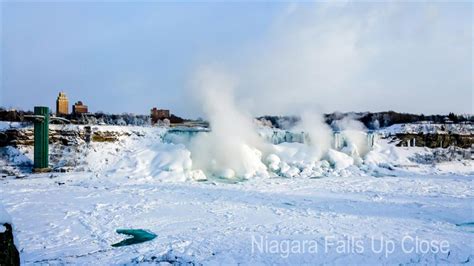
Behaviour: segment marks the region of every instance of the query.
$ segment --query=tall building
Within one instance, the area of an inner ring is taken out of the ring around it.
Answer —
[[[65,115],[69,114],[68,105],[69,107],[69,102],[67,97],[65,93],[64,92],[60,92],[57,98],[56,105],[56,114],[59,115]]]
[[[81,102],[83,101],[79,101],[75,103],[72,108],[73,108],[73,113],[76,114],[88,113],[88,106],[85,105]]]

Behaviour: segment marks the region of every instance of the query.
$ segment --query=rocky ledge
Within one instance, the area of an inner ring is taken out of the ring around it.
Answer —
[[[471,148],[474,144],[474,135],[453,134],[425,134],[421,133],[417,134],[407,133],[396,134],[396,137],[399,141],[397,146],[415,146],[419,147],[440,148],[457,147],[465,149]]]
[[[118,141],[120,136],[129,135],[131,134],[127,132],[101,131],[92,131],[90,127],[86,127],[79,129],[49,129],[49,140],[50,144],[61,144],[67,146],[74,146],[85,142],[86,143],[91,141],[96,142],[113,142]],[[0,133],[0,147],[9,146],[30,145],[34,145],[34,133],[32,128],[22,128],[20,129],[9,129]]]
[[[13,229],[11,225],[7,223],[2,224],[4,225],[0,225],[0,265],[20,265],[20,258],[19,253],[14,243],[13,233]]]

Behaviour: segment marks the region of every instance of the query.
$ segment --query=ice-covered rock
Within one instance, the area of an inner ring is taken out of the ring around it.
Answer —
[[[341,170],[346,168],[354,164],[354,159],[350,156],[342,152],[339,152],[335,150],[331,149],[330,149],[327,154],[328,159],[331,164],[332,165],[333,165],[336,170]]]
[[[220,178],[225,178],[230,179],[235,177],[236,176],[235,171],[229,168],[221,170],[217,172],[216,171],[216,176]]]
[[[187,175],[188,175],[189,179],[193,180],[194,181],[203,181],[207,180],[207,176],[205,174],[202,170],[191,170],[193,171],[189,171]]]
[[[273,154],[269,154],[266,158],[265,162],[267,163],[268,169],[274,172],[278,171],[280,168],[279,163],[280,165],[281,160],[280,159],[277,155]]]
[[[20,265],[20,259],[17,244],[16,246],[15,238],[13,230],[14,230],[11,217],[4,208],[2,204],[0,204],[0,265]]]

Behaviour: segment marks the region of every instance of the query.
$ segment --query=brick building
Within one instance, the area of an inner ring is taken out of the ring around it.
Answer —
[[[72,108],[73,108],[73,113],[76,114],[88,113],[88,106],[85,105],[81,102],[83,101],[79,101],[75,103]]]
[[[152,109],[151,110],[150,116],[151,118],[151,123],[152,125],[156,124],[159,120],[169,119],[170,117],[170,111],[166,109],[160,109],[154,108]]]

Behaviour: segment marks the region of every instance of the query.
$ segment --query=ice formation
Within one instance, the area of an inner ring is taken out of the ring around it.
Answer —
[[[265,127],[255,128],[249,139],[237,134],[231,134],[214,126],[212,130],[172,129],[142,128],[141,137],[134,138],[126,137],[121,140],[120,148],[114,147],[107,148],[113,144],[96,144],[101,146],[97,153],[93,152],[88,158],[87,163],[94,172],[106,167],[112,173],[126,174],[131,177],[145,176],[151,178],[157,178],[165,180],[202,180],[211,178],[242,179],[277,176],[288,177],[315,177],[332,174],[338,175],[343,170],[354,165],[361,167],[369,165],[373,168],[382,162],[391,159],[380,155],[381,151],[377,144],[373,147],[378,150],[371,152],[370,135],[364,132],[346,131],[337,134],[328,127],[323,135],[319,132],[307,133],[300,127],[287,131]],[[339,148],[332,147],[333,135],[339,135],[341,143]],[[287,136],[301,134],[302,139],[288,139]],[[117,152],[121,153],[121,158],[112,155]],[[104,154],[109,154],[111,158],[103,159]],[[318,136],[320,141],[314,141]],[[115,149],[124,149],[119,152]]]
[[[189,142],[189,146],[195,167],[217,177],[231,178],[236,177],[248,177],[258,175],[267,175],[266,167],[262,162],[262,152],[261,150],[264,145],[263,141],[259,138],[252,120],[237,108],[232,95],[233,83],[232,78],[208,68],[204,68],[197,74],[195,83],[196,89],[199,93],[204,111],[208,117],[211,127],[211,132],[199,134]]]
[[[61,158],[61,161],[56,162],[56,166],[71,166],[74,171],[83,171],[102,172],[109,176],[123,175],[132,178],[155,178],[166,181],[202,180],[215,178],[234,179],[243,179],[278,176],[287,177],[317,177],[331,174],[336,175],[343,174],[343,170],[354,165],[360,168],[372,169],[393,159],[386,156],[376,143],[372,152],[371,136],[364,132],[345,128],[336,132],[322,122],[321,117],[314,114],[307,114],[299,125],[287,130],[283,130],[264,126],[259,127],[242,114],[227,110],[234,103],[227,101],[225,106],[218,107],[217,114],[224,113],[231,114],[232,120],[225,116],[217,115],[211,119],[211,129],[197,128],[125,127],[96,126],[93,130],[102,131],[126,132],[117,143],[99,143],[95,142],[75,148],[52,145],[51,150],[53,158]],[[2,151],[7,154],[11,164],[20,166],[31,164],[32,154],[31,147],[7,148]],[[227,96],[216,94],[222,99]],[[336,140],[340,141],[337,145],[333,144]]]
[[[210,67],[204,67],[197,72],[194,82],[194,88],[198,95],[199,102],[210,123],[212,129],[208,132],[194,132],[186,135],[181,132],[177,134],[165,134],[165,141],[172,143],[183,143],[190,152],[193,170],[202,170],[206,175],[221,178],[244,178],[274,176],[285,176],[290,177],[319,175],[324,171],[320,168],[328,165],[337,170],[342,170],[354,164],[360,165],[364,162],[362,158],[369,150],[367,133],[361,124],[352,120],[342,120],[336,125],[342,135],[337,139],[345,142],[334,145],[334,131],[324,121],[321,115],[317,115],[313,112],[305,112],[301,114],[301,123],[289,130],[272,129],[264,126],[257,127],[251,115],[246,113],[234,100],[233,89],[236,85],[233,78]],[[190,168],[183,165],[182,169],[187,170]]]

